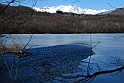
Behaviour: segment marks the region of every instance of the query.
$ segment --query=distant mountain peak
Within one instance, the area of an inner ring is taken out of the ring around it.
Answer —
[[[124,7],[120,8],[118,8],[110,13],[110,15],[124,15]]]
[[[34,10],[41,12],[47,12],[52,13],[56,13],[56,11],[59,11],[57,10],[64,12],[74,13],[79,14],[90,14],[94,15],[102,12],[106,12],[110,10],[102,9],[104,10],[95,10],[86,8],[84,9],[75,5],[74,6],[70,5],[61,5],[59,6],[53,6],[51,7],[45,6],[41,8],[33,7]]]

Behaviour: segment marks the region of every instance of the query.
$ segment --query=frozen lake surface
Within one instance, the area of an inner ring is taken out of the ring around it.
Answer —
[[[111,62],[116,62],[116,60],[124,60],[124,34],[34,34],[36,35],[32,35],[32,39],[30,43],[29,42],[29,47],[26,48],[28,48],[33,46],[33,48],[43,47],[59,45],[71,44],[73,45],[77,44],[86,46],[90,46],[94,47],[93,50],[95,53],[92,57],[92,59],[96,62],[94,63],[98,63],[101,69],[103,70],[115,68],[117,67],[115,65],[111,65]],[[109,74],[101,75],[97,76],[92,82],[93,83],[124,83],[124,71],[121,71],[123,72]],[[24,46],[27,42],[28,42],[30,38],[29,34],[21,34],[19,35],[18,35],[20,40],[23,41]],[[97,71],[97,68],[94,67],[92,71],[92,72]],[[84,60],[89,60],[89,58],[88,58]],[[80,67],[82,66],[81,64]]]

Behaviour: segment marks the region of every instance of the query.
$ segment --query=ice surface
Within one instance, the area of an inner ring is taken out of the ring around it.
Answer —
[[[11,80],[10,81],[10,77],[4,62],[3,61],[2,57],[0,57],[1,62],[0,66],[1,70],[1,76],[0,78],[2,79],[0,83],[7,83],[11,82],[20,83],[51,83],[53,79],[57,76],[59,77],[60,76],[63,74],[75,72],[78,72],[79,70],[78,66],[80,61],[87,58],[89,56],[94,54],[94,53],[91,48],[92,47],[85,46],[78,44],[68,44],[64,45],[60,45],[52,46],[47,47],[33,48],[29,50],[27,50],[33,54],[24,58],[10,57],[5,57],[6,60],[9,66],[9,68],[11,68],[13,69],[12,72],[13,79],[16,73],[16,69],[18,69],[18,74],[16,80]],[[10,65],[14,64],[13,65],[13,66]],[[17,63],[18,61],[18,65]]]

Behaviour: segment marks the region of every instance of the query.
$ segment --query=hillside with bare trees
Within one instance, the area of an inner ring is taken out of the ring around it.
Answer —
[[[32,9],[32,8],[19,5],[20,6],[9,6],[4,12],[0,13],[0,33],[36,33],[123,33],[124,31],[124,16],[122,15],[115,14],[115,12],[120,9],[118,9],[114,11],[110,14],[104,15],[86,15],[82,14],[66,13],[58,14],[60,13],[55,13],[53,14],[45,12],[37,12]],[[6,6],[1,4],[0,7],[2,9]]]

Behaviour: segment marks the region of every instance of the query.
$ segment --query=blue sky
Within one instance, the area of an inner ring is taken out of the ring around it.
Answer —
[[[109,3],[115,7],[117,8],[124,7],[124,0],[77,0],[77,2],[73,3],[75,0],[38,0],[36,5],[34,6],[41,8],[45,6],[52,6],[67,5],[74,5],[78,6],[82,8],[87,8],[99,10],[102,9],[115,9],[108,4]]]

